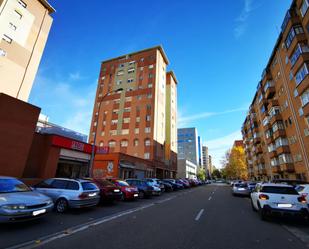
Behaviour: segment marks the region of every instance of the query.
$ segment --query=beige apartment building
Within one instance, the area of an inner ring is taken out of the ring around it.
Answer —
[[[294,0],[284,19],[281,29],[281,31],[267,65],[263,73],[248,113],[243,125],[242,130],[248,166],[248,175],[253,179],[265,180],[274,179],[294,179],[309,180],[309,65],[309,48],[308,44],[309,32],[309,0]]]
[[[167,72],[166,68],[169,63],[167,56],[161,46],[155,47],[132,53],[108,60],[102,62],[101,67],[93,113],[89,138],[90,143],[93,143],[95,133],[96,139],[95,144],[101,147],[108,147],[109,152],[118,152],[138,158],[146,159],[152,162],[151,167],[147,167],[147,171],[145,176],[168,177],[176,176],[177,164],[177,81],[174,71]],[[130,174],[122,174],[120,175],[131,176]]]
[[[51,5],[45,0],[0,0],[0,86],[0,92],[4,93],[24,101],[28,100],[33,83],[43,52],[52,23],[52,19],[51,14],[55,11]]]

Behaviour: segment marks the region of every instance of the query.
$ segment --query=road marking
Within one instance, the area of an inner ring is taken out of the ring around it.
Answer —
[[[282,225],[282,227],[289,231],[292,234],[299,239],[304,243],[305,243],[308,248],[309,246],[309,235],[306,233],[295,227],[284,225]]]
[[[209,201],[213,198],[210,196],[208,200]]]
[[[198,221],[203,213],[204,211],[204,209],[201,209],[197,215],[195,219],[195,221]]]

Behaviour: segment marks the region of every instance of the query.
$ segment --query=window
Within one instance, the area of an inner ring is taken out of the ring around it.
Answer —
[[[129,129],[123,129],[121,132],[122,135],[128,135],[129,133]]]
[[[153,74],[150,73],[148,76],[148,78],[153,78]]]
[[[147,104],[146,107],[147,110],[151,110],[151,105],[149,104]]]
[[[118,119],[117,120],[113,120],[112,119],[111,124],[114,125],[118,124]]]
[[[117,135],[117,130],[110,130],[110,132],[109,132],[111,136]]]
[[[271,152],[276,150],[276,148],[274,144],[270,144],[269,146],[268,144],[268,151]]]
[[[117,83],[115,84],[120,85],[122,84],[122,80],[117,80]]]
[[[2,39],[7,42],[11,44],[12,43],[12,39],[8,36],[4,34],[3,35]]]
[[[148,95],[147,93],[147,98],[150,99],[152,98],[152,94],[150,92]]]
[[[150,121],[151,120],[151,116],[150,115],[146,115],[146,121]]]
[[[139,128],[135,128],[134,131],[135,134],[139,134]]]
[[[136,117],[136,122],[139,123],[140,121],[140,117]]]
[[[278,114],[280,114],[280,107],[279,106],[275,106],[271,108],[269,112],[269,114],[270,118]]]
[[[15,31],[17,28],[17,26],[10,22],[9,25],[10,28]]]
[[[152,64],[151,65],[150,64],[148,68],[151,69],[155,66]]]
[[[131,110],[131,108],[130,107],[126,107],[125,109],[124,107],[124,112],[130,112]]]
[[[128,102],[132,101],[132,97],[131,96],[129,97],[125,97],[125,101]]]
[[[101,133],[101,136],[104,136],[105,134],[105,132],[103,130]]]
[[[279,164],[291,163],[293,162],[292,158],[290,154],[282,154],[280,155],[279,156]]]
[[[135,147],[139,145],[139,140],[138,139],[134,139],[133,144]]]
[[[303,17],[304,17],[308,9],[309,5],[308,0],[303,0],[300,10],[300,12],[302,16]]]
[[[262,101],[263,97],[263,95],[261,93],[258,98],[258,102],[260,103]]]
[[[125,71],[121,70],[119,71],[118,71],[117,75],[120,76],[124,74],[124,72]]]
[[[151,145],[151,143],[150,139],[145,139],[145,146],[147,147]]]
[[[305,63],[298,72],[297,72],[295,77],[296,85],[299,85],[304,79],[308,73],[308,69],[306,63]]]
[[[27,6],[27,4],[21,0],[18,0],[18,2],[22,7],[26,8]]]
[[[148,86],[148,88],[152,88],[153,85],[151,84],[153,83],[149,83]]]
[[[135,69],[133,68],[132,68],[128,69],[128,71],[129,75],[130,73],[134,73],[135,71]]]
[[[131,83],[135,80],[133,78],[129,78],[127,81],[129,83]]]
[[[293,26],[290,30],[285,42],[286,47],[289,48],[295,36],[298,34],[304,33],[302,26],[298,25],[297,26]]]
[[[114,140],[110,141],[109,140],[108,146],[112,148],[116,147],[116,141],[112,141]]]
[[[124,118],[123,121],[123,123],[130,123],[130,118]]]
[[[145,133],[150,133],[151,132],[151,128],[149,127],[145,127]]]
[[[144,159],[150,159],[150,153],[144,153]]]
[[[124,64],[119,64],[119,68],[123,68],[124,66]]]
[[[279,138],[275,140],[276,148],[284,146],[287,146],[288,144],[288,140],[285,138],[283,138],[279,137]]]
[[[58,189],[66,189],[66,187],[68,183],[68,181],[62,180],[54,180],[51,185],[53,187],[51,188]]]
[[[123,147],[127,147],[128,145],[128,141],[127,140],[123,140],[120,142],[120,146]]]
[[[272,127],[273,132],[275,132],[280,129],[283,130],[284,129],[284,125],[282,121],[277,121],[279,122],[274,123]]]
[[[15,10],[14,13],[17,18],[20,19],[22,18],[22,14],[17,10]]]
[[[301,100],[302,106],[303,108],[309,101],[309,89],[308,89],[300,96]]]

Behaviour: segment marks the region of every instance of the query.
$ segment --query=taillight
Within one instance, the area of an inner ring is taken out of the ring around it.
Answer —
[[[308,193],[302,193],[301,195],[305,197],[305,199],[308,195]]]
[[[301,195],[303,196],[301,196],[297,198],[299,202],[303,203],[304,204],[307,202],[305,196]]]
[[[269,196],[264,194],[260,194],[259,197],[260,200],[268,200],[269,198]]]
[[[84,193],[82,193],[78,196],[80,199],[84,199],[88,197],[88,194]]]

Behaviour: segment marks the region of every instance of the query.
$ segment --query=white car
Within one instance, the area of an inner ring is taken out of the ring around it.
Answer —
[[[274,214],[278,214],[282,215],[286,214],[295,215],[299,215],[303,217],[308,217],[308,207],[307,202],[305,197],[301,195],[295,190],[293,186],[288,185],[284,184],[264,183],[265,184],[258,183],[255,188],[251,194],[251,201],[252,207],[254,211],[258,211],[261,218],[263,221],[268,216]]]

